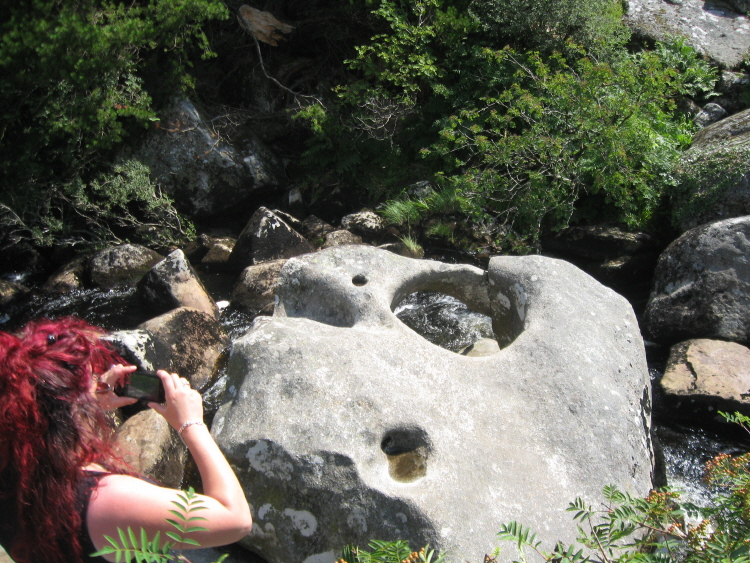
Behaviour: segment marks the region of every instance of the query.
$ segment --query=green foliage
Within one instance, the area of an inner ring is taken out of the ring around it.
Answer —
[[[419,243],[416,238],[410,235],[407,235],[400,238],[401,241],[405,248],[408,252],[411,257],[424,257],[424,249]]]
[[[129,136],[157,120],[151,104],[154,95],[173,94],[192,83],[187,71],[194,56],[212,56],[202,25],[208,20],[227,17],[227,9],[220,0],[153,0],[135,3],[112,0],[86,0],[71,2],[52,0],[21,0],[7,5],[7,13],[0,26],[0,106],[0,171],[5,183],[0,200],[36,233],[41,231],[50,236],[68,226],[80,239],[86,222],[71,226],[60,213],[59,204],[69,191],[80,192],[80,186],[93,186],[91,179],[111,157],[111,152]]]
[[[525,55],[506,48],[501,51],[484,50],[492,69],[491,90],[474,105],[446,118],[440,141],[422,152],[452,159],[454,172],[443,179],[470,204],[467,213],[477,219],[489,213],[534,245],[543,229],[558,229],[579,218],[615,221],[634,227],[644,227],[659,206],[666,188],[675,184],[672,172],[682,149],[690,140],[689,124],[670,118],[674,107],[670,97],[681,88],[683,77],[675,68],[664,65],[657,53],[642,53],[603,64],[585,56],[571,65],[561,56],[544,58],[534,52]]]
[[[573,221],[614,222],[645,229],[664,205],[665,193],[676,184],[674,169],[681,151],[691,143],[692,125],[677,113],[675,99],[682,96],[709,96],[717,73],[679,38],[658,44],[654,50],[628,54],[623,45],[628,36],[621,22],[621,3],[611,0],[547,2],[536,0],[368,0],[376,31],[348,62],[352,79],[336,89],[337,103],[304,110],[314,133],[308,152],[313,173],[328,169],[331,183],[343,183],[370,196],[370,200],[388,199],[383,213],[394,223],[413,225],[433,221],[443,213],[458,213],[471,222],[494,225],[496,245],[520,251],[537,248],[542,232],[563,228]],[[405,195],[405,186],[416,180],[428,180],[438,187],[435,196],[415,200]]]
[[[196,547],[200,546],[199,542],[187,536],[195,532],[208,530],[204,527],[195,525],[196,522],[205,521],[203,517],[194,514],[206,508],[201,499],[197,498],[192,487],[185,491],[178,492],[178,500],[171,502],[180,510],[172,510],[168,511],[176,518],[167,518],[166,521],[175,528],[175,532],[165,532],[169,540],[163,540],[158,531],[150,541],[145,530],[141,529],[138,535],[129,528],[125,531],[118,528],[118,538],[104,536],[109,544],[90,556],[94,557],[114,554],[117,562],[134,560],[138,563],[163,563],[182,560],[181,554],[172,552],[175,547],[192,546]],[[225,554],[214,563],[221,563],[229,554]]]
[[[445,556],[434,551],[427,545],[419,551],[412,551],[407,541],[390,541],[374,540],[369,543],[370,552],[353,546],[345,546],[341,559],[336,563],[443,563]]]
[[[547,51],[564,48],[570,42],[582,45],[595,52],[609,51],[621,47],[626,42],[630,35],[625,25],[621,22],[622,4],[619,0],[559,0],[552,2],[537,0],[472,0],[470,7],[477,15],[488,37],[496,44],[510,44],[517,47]]]
[[[70,201],[79,214],[86,216],[89,230],[94,233],[97,239],[121,242],[120,231],[131,235],[128,239],[158,247],[167,248],[183,240],[194,238],[195,230],[190,222],[181,218],[173,205],[173,201],[160,190],[159,186],[151,181],[148,167],[135,160],[128,160],[113,167],[113,173],[105,173],[96,178],[87,186],[76,185]],[[66,186],[70,192],[74,186]]]

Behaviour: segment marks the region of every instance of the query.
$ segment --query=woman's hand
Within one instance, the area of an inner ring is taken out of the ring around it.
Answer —
[[[92,387],[91,392],[105,410],[113,410],[118,408],[136,403],[137,399],[129,397],[123,397],[116,395],[114,391],[116,387],[124,382],[128,375],[137,369],[138,366],[117,364],[112,366],[110,369],[100,375],[92,377]]]
[[[203,422],[203,401],[199,392],[191,388],[189,381],[175,373],[170,374],[163,370],[158,370],[157,375],[162,381],[165,391],[165,404],[148,403],[150,407],[163,416],[175,430],[179,430],[183,424],[190,421],[197,422]]]

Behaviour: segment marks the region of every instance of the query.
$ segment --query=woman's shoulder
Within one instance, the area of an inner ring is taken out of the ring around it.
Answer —
[[[153,494],[155,489],[164,490],[160,485],[146,477],[138,477],[125,474],[111,473],[102,473],[97,476],[97,493],[116,494],[126,493],[137,494],[143,493],[148,494]]]
[[[178,499],[177,495],[178,491],[159,486],[140,478],[122,474],[110,473],[100,476],[90,498],[88,510],[89,528],[96,527],[94,523],[98,522],[106,525],[120,526],[124,529],[131,524],[135,530],[140,526],[147,527],[161,521],[169,515],[169,511],[173,506],[173,502]],[[107,531],[112,533],[112,528]]]

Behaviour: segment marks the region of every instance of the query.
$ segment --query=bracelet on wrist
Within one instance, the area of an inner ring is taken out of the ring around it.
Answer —
[[[187,421],[183,423],[177,431],[178,435],[182,438],[183,431],[190,426],[195,425],[206,426],[204,422],[195,420],[193,421]]]

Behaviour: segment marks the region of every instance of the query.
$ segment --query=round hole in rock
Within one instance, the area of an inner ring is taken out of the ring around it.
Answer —
[[[399,319],[410,328],[432,343],[454,352],[472,355],[489,355],[500,350],[492,328],[492,319],[488,316],[470,310],[465,303],[449,295],[431,291],[420,291],[408,295],[395,307],[394,312]]]
[[[368,280],[365,275],[361,274],[360,274],[353,276],[352,281],[353,285],[358,286],[363,286],[367,284]]]
[[[388,461],[390,477],[396,481],[406,483],[414,482],[426,476],[430,447],[429,441],[425,432],[419,427],[389,430],[384,436],[381,442],[381,449],[386,455]]]

